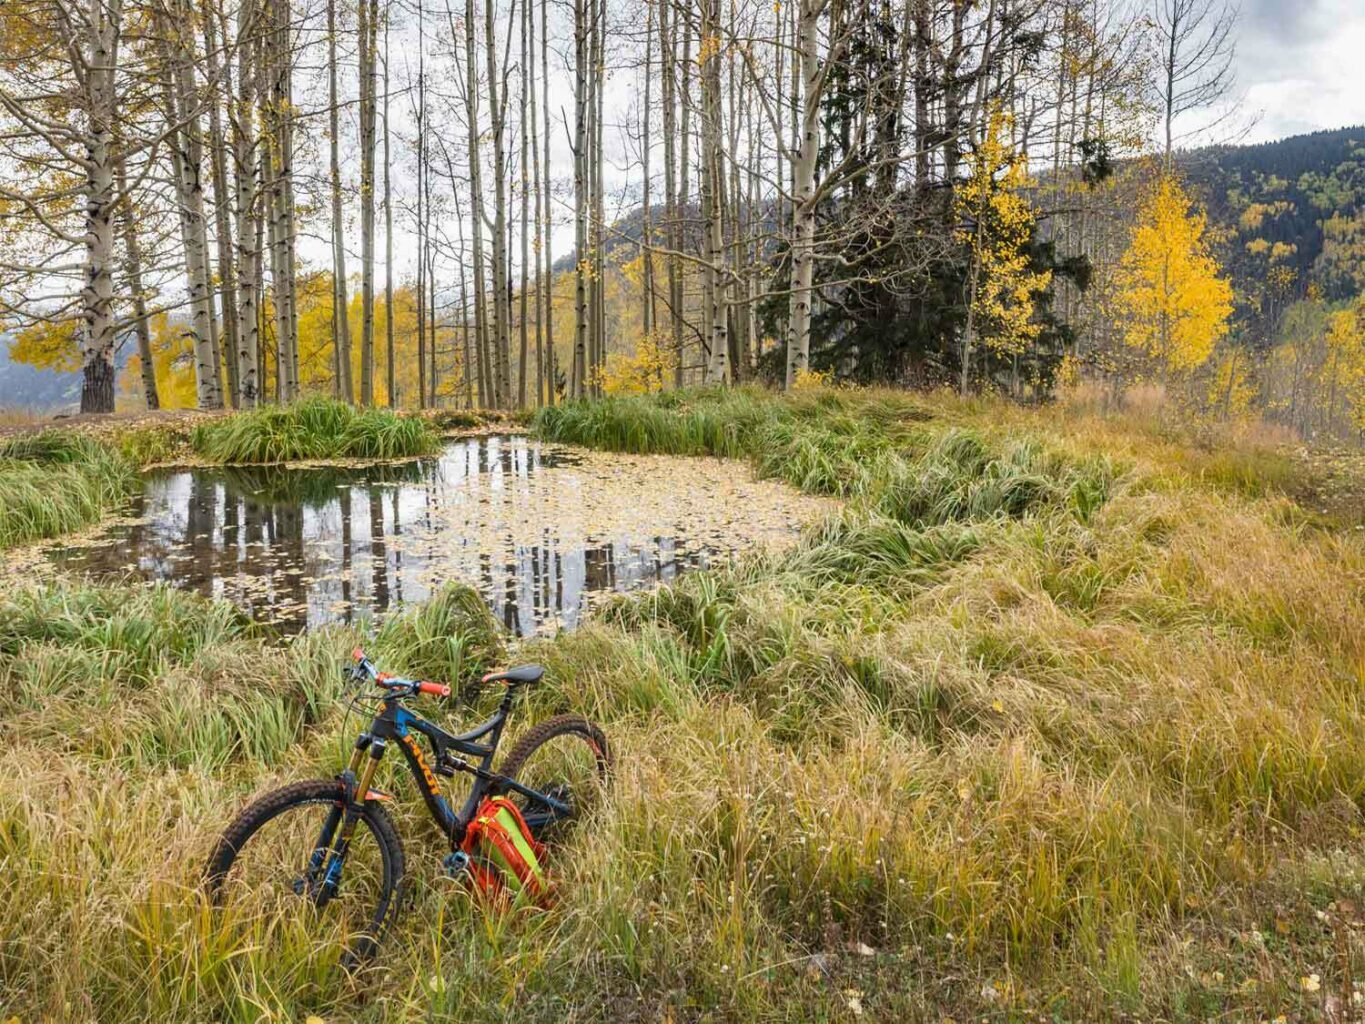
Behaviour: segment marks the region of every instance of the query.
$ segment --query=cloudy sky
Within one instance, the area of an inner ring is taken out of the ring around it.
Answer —
[[[1238,91],[1249,114],[1255,118],[1245,141],[1263,141],[1316,130],[1365,123],[1365,0],[1242,0],[1242,16],[1237,49]]]

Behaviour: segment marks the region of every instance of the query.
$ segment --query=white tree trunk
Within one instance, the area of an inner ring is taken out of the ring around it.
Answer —
[[[337,396],[349,403],[354,401],[351,374],[349,314],[344,231],[342,212],[339,142],[338,78],[336,48],[336,0],[328,0],[327,11],[329,94],[329,133],[334,303],[333,327],[334,331],[335,389]]]
[[[259,359],[260,331],[257,282],[261,269],[258,174],[259,159],[254,127],[259,43],[247,41],[255,31],[256,19],[252,3],[242,2],[238,17],[238,95],[232,118],[235,183],[235,208],[238,271],[236,307],[237,329],[237,357],[240,407],[254,409],[260,398]]]
[[[709,348],[705,377],[707,383],[725,383],[729,377],[729,346],[727,312],[724,300],[724,236],[722,192],[724,168],[720,74],[720,0],[702,0],[702,43],[700,49],[703,110],[702,117],[705,147],[702,165],[703,210],[706,254],[703,273],[706,302],[706,324]]]
[[[113,145],[117,101],[115,77],[121,30],[121,0],[91,0],[85,45],[88,73],[85,97],[88,107],[88,132],[85,142],[86,187],[84,280],[81,292],[84,327],[81,339],[83,370],[81,412],[113,412],[115,373],[114,361],[115,329],[113,313],[113,287],[115,176]]]
[[[221,370],[215,354],[210,272],[202,177],[202,145],[198,135],[198,99],[193,78],[193,50],[185,45],[182,23],[168,16],[157,21],[161,47],[164,104],[168,124],[175,126],[168,136],[174,183],[178,202],[188,296],[191,314],[189,333],[194,351],[197,403],[200,409],[222,409]]]
[[[587,13],[585,0],[575,0],[575,98],[574,173],[575,227],[575,326],[572,395],[579,398],[585,395],[588,322],[587,309],[587,198],[586,174],[588,154],[587,107],[588,52],[587,43]]]
[[[361,368],[360,401],[366,407],[374,405],[374,325],[375,219],[376,94],[376,58],[378,7],[377,0],[360,0],[359,11],[360,58],[359,63],[361,170],[362,292]]]
[[[800,148],[793,169],[795,187],[792,234],[792,281],[789,302],[787,353],[785,384],[790,389],[809,365],[813,276],[814,266],[813,254],[815,223],[815,167],[819,146],[819,125],[822,85],[818,59],[818,18],[824,0],[800,0],[798,28],[798,56],[804,95],[800,128]]]
[[[496,398],[491,386],[492,374],[489,362],[483,232],[485,214],[482,187],[482,168],[480,155],[478,86],[474,9],[474,0],[466,0],[465,17],[466,92],[472,233],[473,250],[476,375],[479,386],[479,401],[481,406],[496,405]]]

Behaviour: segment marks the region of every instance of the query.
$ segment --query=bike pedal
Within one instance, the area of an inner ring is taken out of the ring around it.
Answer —
[[[446,875],[453,879],[457,879],[469,870],[470,858],[464,851],[454,851],[444,858],[443,863]]]

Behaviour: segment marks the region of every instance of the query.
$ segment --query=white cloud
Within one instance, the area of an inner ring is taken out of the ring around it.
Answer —
[[[1237,54],[1238,79],[1247,112],[1257,118],[1246,141],[1262,141],[1304,132],[1365,123],[1365,67],[1361,67],[1365,46],[1365,5],[1358,0],[1318,0],[1310,3],[1297,0],[1258,0],[1244,9]]]

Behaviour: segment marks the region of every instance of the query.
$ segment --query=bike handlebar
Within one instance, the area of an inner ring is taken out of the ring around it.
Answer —
[[[452,690],[448,685],[434,682],[399,678],[378,670],[376,666],[366,657],[363,650],[357,646],[352,653],[357,665],[357,670],[368,676],[375,685],[393,692],[404,691],[409,695],[420,693],[446,698],[451,696]]]

